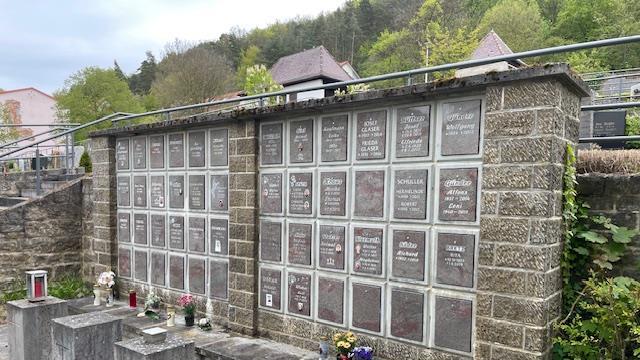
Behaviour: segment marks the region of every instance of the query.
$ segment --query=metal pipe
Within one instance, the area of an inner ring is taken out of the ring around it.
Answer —
[[[7,127],[46,127],[50,126],[65,127],[74,127],[80,125],[79,123],[57,123],[45,124],[42,123],[38,124],[0,124],[0,128]]]
[[[41,187],[40,158],[40,154],[39,149],[40,148],[36,147],[36,156],[35,160],[36,170],[36,195],[40,196],[41,192]]]
[[[65,128],[53,128],[55,129],[51,129],[36,134],[24,137],[17,140],[11,141],[7,143],[0,144],[0,149],[12,145],[35,138],[39,136],[44,135],[51,132],[59,130],[63,130]]]
[[[585,105],[581,107],[581,111],[594,111],[601,110],[620,109],[640,107],[640,102],[623,102],[621,103],[602,104],[590,105]]]
[[[581,143],[608,142],[633,141],[640,141],[640,135],[633,135],[629,136],[618,136],[598,137],[580,138],[579,141]]]

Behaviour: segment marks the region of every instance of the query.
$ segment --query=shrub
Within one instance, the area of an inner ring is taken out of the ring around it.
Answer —
[[[631,174],[640,172],[640,150],[579,150],[576,168],[578,173],[612,173]]]
[[[84,167],[86,173],[91,173],[92,171],[92,161],[88,152],[85,150],[81,156],[79,164],[82,167]]]

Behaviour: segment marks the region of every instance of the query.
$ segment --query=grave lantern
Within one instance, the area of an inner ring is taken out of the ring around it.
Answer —
[[[47,271],[43,270],[36,270],[32,271],[26,271],[27,296],[27,300],[33,302],[42,301],[48,295],[47,284]]]

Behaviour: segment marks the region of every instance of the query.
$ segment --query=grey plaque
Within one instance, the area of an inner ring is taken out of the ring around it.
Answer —
[[[228,255],[228,220],[224,219],[220,219],[212,218],[210,221],[210,253],[218,255]]]
[[[150,169],[160,169],[164,168],[164,161],[165,153],[164,149],[165,145],[164,139],[164,135],[154,135],[149,137],[150,161]]]
[[[262,307],[271,308],[275,310],[281,310],[281,305],[282,283],[281,271],[277,270],[266,269],[262,268],[260,272],[260,304]]]
[[[152,208],[165,208],[165,175],[151,175],[150,178],[150,200],[151,204],[150,204]]]
[[[173,209],[184,209],[184,189],[185,191],[184,176],[182,175],[169,175],[169,207]]]
[[[358,306],[352,306],[352,326],[358,328],[367,330],[378,333],[381,332],[381,315],[382,311],[381,307],[382,303],[382,288],[378,286],[357,283],[353,283],[352,290],[352,303]]]
[[[384,159],[386,155],[386,133],[387,111],[383,110],[380,111],[367,112],[357,113],[356,144],[356,160],[367,160]]]
[[[424,314],[424,294],[414,291],[399,289],[392,289],[391,294],[391,309],[390,330],[392,336],[418,342],[423,342]]]
[[[318,307],[318,319],[327,321],[338,324],[342,324],[344,321],[344,281],[336,279],[319,276],[318,281],[317,305]]]
[[[130,170],[130,161],[129,138],[124,139],[118,139],[116,143],[116,156],[117,170]]]
[[[221,261],[209,260],[210,280],[210,295],[212,298],[227,299],[228,297],[228,263]]]
[[[136,213],[134,216],[134,243],[140,245],[148,245],[148,238],[147,233],[148,225],[147,214],[143,214]]]
[[[228,129],[217,129],[210,131],[210,166],[228,166]]]
[[[428,170],[424,169],[419,169],[415,170],[395,170],[394,181],[394,200],[393,213],[395,218],[400,219],[411,219],[422,220],[426,219],[426,211],[428,191]]]
[[[422,157],[429,155],[430,117],[430,106],[414,106],[410,107],[399,108],[397,111],[395,152],[397,158]]]
[[[321,160],[324,162],[346,161],[348,153],[348,138],[349,134],[348,127],[348,114],[332,116],[322,118],[321,124]]]
[[[190,217],[188,220],[188,244],[189,252],[205,253],[206,235],[205,231],[206,223],[206,219],[199,217]]]
[[[437,241],[436,274],[436,283],[472,288],[474,284],[475,235],[471,234],[438,233]]]
[[[441,154],[445,156],[456,155],[470,155],[479,153],[480,133],[481,100],[469,100],[459,102],[445,103],[443,107],[443,119],[441,141]]]
[[[117,217],[118,225],[118,242],[123,243],[130,243],[131,239],[130,214],[126,213],[118,213]]]
[[[289,223],[288,230],[288,261],[290,264],[307,265],[311,265],[312,234],[312,224],[301,224]]]
[[[347,173],[343,171],[339,172],[322,172],[320,178],[320,215],[339,216],[345,216],[346,212],[346,183]]]
[[[383,270],[382,254],[383,250],[383,229],[379,228],[374,228],[354,227],[353,251],[353,271],[357,273],[377,275],[381,275]]]
[[[451,349],[466,352],[471,352],[471,340],[472,326],[473,306],[471,300],[458,299],[441,296],[435,296],[435,313],[434,344],[439,347]]]
[[[148,279],[148,273],[147,269],[148,265],[148,258],[147,260],[148,255],[146,251],[135,250],[134,265],[134,276],[135,280],[146,282]]]
[[[117,178],[117,206],[123,206],[127,207],[131,205],[131,192],[130,177],[123,176]]]
[[[151,245],[155,247],[165,247],[166,243],[166,215],[162,214],[151,214]]]
[[[118,276],[125,278],[130,278],[132,274],[131,271],[131,249],[127,248],[118,248]]]
[[[161,252],[151,252],[151,283],[155,285],[162,286],[166,286],[166,281],[165,277],[166,273],[166,257],[165,253]]]
[[[626,123],[627,111],[599,111],[593,112],[593,137],[603,137],[624,136],[626,132]],[[597,143],[601,148],[606,149],[624,148],[626,142],[620,141],[612,142],[608,141]]]
[[[143,176],[133,176],[134,196],[134,207],[147,207],[147,177],[143,175]]]
[[[261,127],[260,147],[261,165],[267,165],[282,164],[283,160],[283,126],[280,122],[275,124],[268,124]]]
[[[308,274],[289,272],[288,275],[288,313],[306,316],[311,316],[310,310],[311,300],[311,289],[312,277]]]
[[[313,128],[314,122],[312,118],[307,120],[295,121],[290,122],[289,150],[291,163],[308,163],[313,162],[313,139],[314,133]]]
[[[147,167],[146,160],[146,137],[138,137],[133,139],[133,169],[144,169]]]
[[[184,134],[180,133],[176,134],[172,134],[168,135],[169,161],[169,168],[183,168],[184,166],[185,157]]]
[[[188,135],[188,161],[189,167],[203,167],[206,165],[205,158],[206,149],[205,145],[206,139],[206,131],[199,131],[197,132],[190,132]]]
[[[277,213],[282,213],[282,199],[283,195],[282,188],[282,174],[261,174],[261,200],[260,209],[262,214]]]
[[[392,276],[396,278],[401,278],[422,281],[425,279],[425,240],[426,236],[424,231],[403,230],[393,230],[393,243],[392,266]]]
[[[205,175],[189,175],[189,209],[194,210],[205,210]]]
[[[282,253],[282,224],[278,222],[272,222],[264,220],[260,220],[260,253],[261,251],[260,259],[264,261],[271,261],[280,262]]]
[[[385,170],[377,170],[373,171],[355,171],[355,194],[356,198],[354,200],[354,216],[367,217],[383,217],[384,211],[385,174]]]
[[[184,250],[185,248],[184,240],[185,236],[184,221],[184,216],[169,216],[169,248],[179,250]]]
[[[210,190],[211,196],[211,205],[210,209],[214,211],[224,211],[228,210],[228,175],[211,175],[211,186]]]
[[[288,187],[289,211],[292,214],[312,214],[313,200],[312,192],[313,188],[313,173],[289,173],[289,189]]]
[[[189,291],[193,293],[200,294],[205,294],[206,290],[206,259],[198,259],[189,257],[188,261],[189,290]]]
[[[319,262],[318,267],[328,269],[344,270],[345,242],[345,236],[346,230],[344,226],[332,225],[319,225]]]
[[[184,290],[184,274],[185,270],[184,266],[184,257],[172,255],[169,255],[169,286],[174,289]]]
[[[444,221],[468,221],[472,222],[476,221],[477,215],[477,198],[478,168],[461,168],[459,169],[441,169],[439,181],[439,212],[438,219]]]

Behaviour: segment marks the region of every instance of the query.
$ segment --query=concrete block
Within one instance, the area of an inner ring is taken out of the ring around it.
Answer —
[[[191,360],[195,359],[195,345],[194,341],[189,341],[172,334],[168,334],[165,342],[149,344],[141,337],[136,338],[129,340],[116,343],[114,349],[116,360],[171,360],[175,359],[186,360]]]
[[[84,314],[74,315],[55,319],[52,323],[51,335],[53,346],[53,350],[51,355],[51,359],[58,360],[79,360],[83,359],[112,360],[114,357],[113,344],[122,339],[122,330],[121,319],[103,312],[95,312]]]

